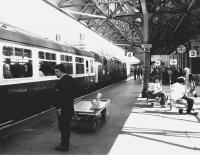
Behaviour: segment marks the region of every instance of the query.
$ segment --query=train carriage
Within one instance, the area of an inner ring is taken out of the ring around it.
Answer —
[[[0,32],[0,72],[0,90],[1,98],[0,119],[0,123],[3,122],[12,120],[14,118],[19,119],[25,115],[31,115],[31,113],[35,113],[38,109],[42,110],[52,105],[54,91],[57,79],[54,72],[54,66],[58,63],[63,63],[65,67],[67,72],[72,75],[75,79],[75,83],[76,97],[82,93],[89,87],[94,85],[94,54],[89,52],[72,47],[65,46],[52,41],[47,40],[12,30],[0,28]]]
[[[0,124],[6,122],[10,122],[18,120],[34,114],[46,109],[52,106],[54,102],[54,93],[57,80],[54,71],[54,66],[59,63],[63,63],[66,69],[66,72],[72,75],[75,80],[75,96],[77,97],[86,93],[93,88],[97,86],[104,86],[122,79],[126,77],[121,71],[121,63],[109,57],[102,56],[96,53],[78,49],[72,46],[68,46],[32,35],[10,28],[0,28],[0,92],[1,96],[0,111]],[[116,68],[120,67],[120,69]]]

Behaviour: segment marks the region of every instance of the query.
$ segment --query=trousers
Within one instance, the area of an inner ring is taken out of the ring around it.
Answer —
[[[72,115],[66,114],[62,114],[61,112],[61,115],[57,115],[58,119],[58,127],[60,131],[61,135],[61,145],[65,147],[69,147],[70,139],[70,128],[72,119]]]
[[[183,96],[182,99],[185,99],[187,102],[188,107],[187,108],[187,113],[190,113],[193,107],[194,101],[193,99],[186,96]]]

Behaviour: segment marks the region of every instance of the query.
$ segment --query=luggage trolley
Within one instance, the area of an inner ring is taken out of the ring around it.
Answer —
[[[89,123],[89,126],[91,131],[95,131],[97,129],[98,123],[98,119],[106,120],[107,115],[107,111],[106,109],[110,103],[110,100],[108,99],[100,99],[99,106],[98,108],[92,108],[92,99],[88,99],[84,100],[81,100],[75,103],[74,106],[74,110],[75,114],[73,118],[74,121],[84,121]]]
[[[177,99],[179,100],[174,101],[176,100],[172,100],[170,101],[172,105],[170,106],[174,105],[174,108],[175,106],[178,110],[179,114],[183,114],[184,113],[182,112],[187,110],[187,101],[183,99]]]

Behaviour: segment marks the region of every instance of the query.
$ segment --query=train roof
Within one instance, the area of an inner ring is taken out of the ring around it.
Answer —
[[[113,58],[114,61],[123,62],[123,61],[118,58],[114,57]]]
[[[94,53],[94,57],[96,61],[101,62],[102,62],[103,59],[117,61],[123,63],[124,63],[124,61],[119,59],[115,57],[110,56],[103,54],[101,54],[93,52]]]
[[[100,55],[94,52],[92,53],[94,53],[94,57],[96,61],[101,62],[102,62],[102,59]]]
[[[4,28],[0,28],[0,39],[10,41],[24,44],[34,46],[50,49],[55,50],[61,51],[78,55],[86,56],[90,57],[94,57],[94,54],[91,52],[90,52],[76,48],[71,46],[67,46],[53,41],[44,39],[20,32],[19,32],[15,30],[11,30]]]

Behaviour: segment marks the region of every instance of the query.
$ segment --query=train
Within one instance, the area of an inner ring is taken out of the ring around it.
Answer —
[[[1,26],[0,31],[0,90],[1,99],[0,106],[0,125],[4,124],[22,119],[35,114],[53,106],[56,101],[54,99],[54,93],[57,80],[54,71],[54,66],[60,63],[64,64],[67,73],[71,75],[75,80],[75,96],[78,97],[90,91],[127,78],[127,68],[126,63],[114,57],[110,57],[96,53],[93,51],[88,51],[76,48],[76,47],[66,45],[40,37],[21,31],[7,27]]]

